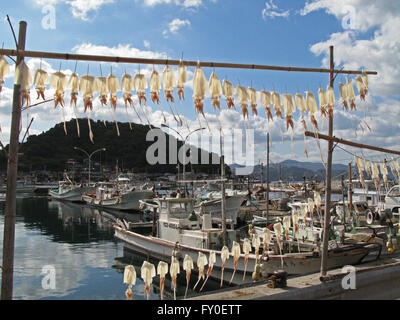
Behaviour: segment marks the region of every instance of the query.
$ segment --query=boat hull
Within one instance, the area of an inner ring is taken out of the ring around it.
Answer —
[[[61,194],[58,193],[53,190],[49,190],[49,194],[53,199],[67,201],[77,202],[81,202],[82,200],[82,195],[86,193],[89,193],[94,191],[94,187],[80,187]]]

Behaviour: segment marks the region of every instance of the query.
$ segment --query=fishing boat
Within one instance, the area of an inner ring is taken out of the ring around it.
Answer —
[[[82,195],[82,201],[89,205],[105,209],[109,209],[125,211],[135,211],[139,210],[139,200],[145,199],[152,198],[155,193],[151,190],[142,190],[138,188],[132,187],[119,189],[119,185],[111,182],[101,182],[96,185],[95,193],[86,193]]]
[[[78,202],[82,202],[82,194],[93,192],[94,188],[95,187],[83,186],[80,184],[75,184],[68,180],[62,180],[64,181],[59,181],[58,188],[49,190],[49,194],[53,199],[65,201]]]

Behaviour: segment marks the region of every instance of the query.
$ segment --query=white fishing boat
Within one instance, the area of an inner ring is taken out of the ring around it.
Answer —
[[[139,210],[139,201],[145,199],[152,198],[155,193],[151,190],[145,190],[137,189],[133,187],[120,189],[115,183],[106,182],[98,183],[96,188],[95,193],[86,193],[82,195],[82,201],[89,205],[98,207],[106,209],[111,209],[125,211],[134,211]]]
[[[57,189],[51,189],[49,190],[49,194],[53,199],[67,201],[75,202],[79,202],[82,201],[82,196],[83,194],[93,192],[94,188],[95,187],[87,187],[83,186],[80,184],[75,184],[68,180],[63,180],[65,181],[59,181],[59,184]]]

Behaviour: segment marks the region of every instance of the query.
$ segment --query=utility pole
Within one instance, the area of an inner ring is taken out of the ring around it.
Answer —
[[[221,161],[221,189],[222,193],[221,198],[221,210],[222,230],[223,241],[224,247],[228,245],[227,233],[226,224],[226,205],[225,184],[225,162],[223,152],[223,145],[222,132],[222,128],[220,131],[220,141]]]
[[[19,84],[15,84],[13,94],[12,114],[10,138],[7,172],[7,184],[6,197],[5,216],[3,242],[2,284],[1,289],[1,300],[12,300],[13,294],[13,280],[14,258],[15,232],[16,210],[16,185],[18,170],[19,131],[19,128],[21,116],[21,107],[20,90],[21,86]],[[18,50],[25,50],[27,22],[21,21],[19,25],[18,46]],[[24,59],[24,57],[17,55],[16,66],[18,66]]]
[[[321,265],[321,276],[326,276],[327,270],[328,248],[329,235],[330,225],[330,212],[331,190],[332,168],[333,146],[333,141],[329,139],[328,144],[328,154],[327,159],[326,178],[326,182],[325,207],[324,222],[323,243]],[[330,54],[330,79],[329,84],[333,89],[334,83],[334,46],[329,46]],[[329,137],[333,137],[333,113],[329,113],[329,124],[328,133]]]

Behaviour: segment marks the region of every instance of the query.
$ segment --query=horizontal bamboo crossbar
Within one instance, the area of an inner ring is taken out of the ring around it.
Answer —
[[[396,155],[400,155],[400,151],[391,150],[373,146],[358,143],[334,137],[330,137],[319,133],[317,134],[313,132],[306,131],[305,134],[306,136],[324,140],[331,141],[341,144],[364,149],[367,149],[384,153],[394,154]]]
[[[35,58],[42,58],[62,60],[73,60],[99,62],[122,63],[144,64],[155,65],[179,65],[182,63],[186,66],[197,66],[215,68],[230,68],[243,69],[266,70],[278,71],[299,72],[310,72],[329,73],[333,70],[328,69],[316,68],[286,67],[278,66],[259,65],[251,64],[239,64],[227,63],[209,62],[187,61],[160,59],[150,59],[142,58],[122,57],[110,56],[88,55],[76,54],[58,53],[34,51],[20,51],[9,49],[0,49],[0,54],[8,56],[19,56]],[[360,74],[377,75],[377,72],[372,71],[334,70],[334,73],[341,74]]]

